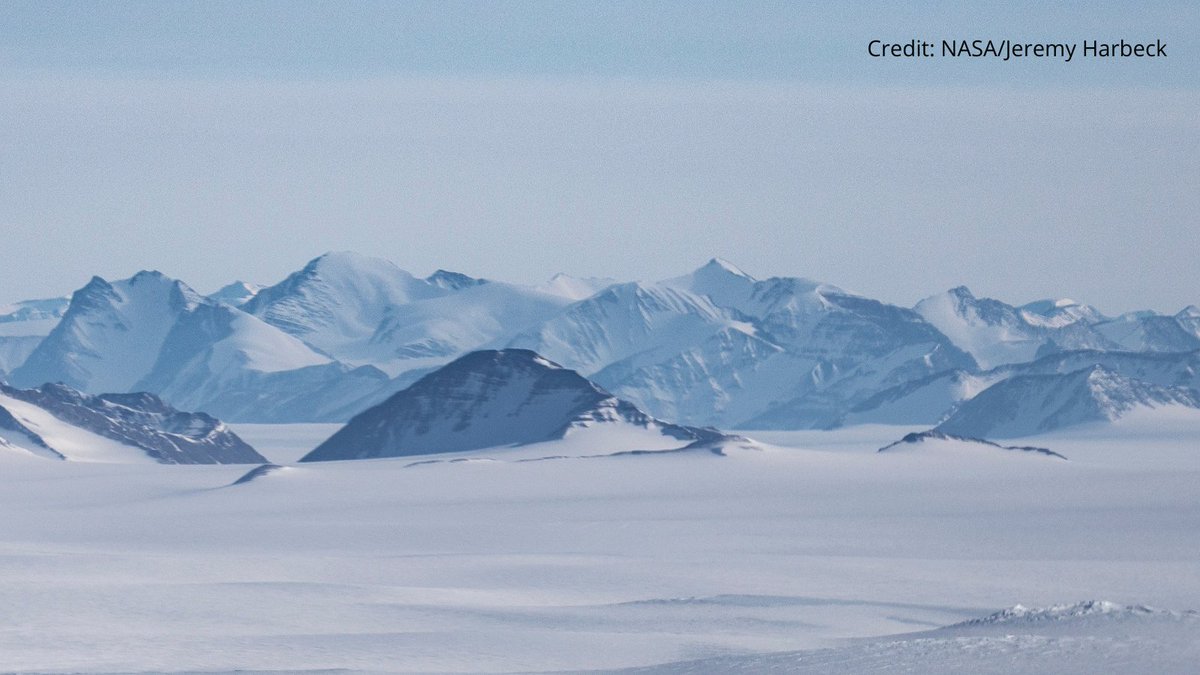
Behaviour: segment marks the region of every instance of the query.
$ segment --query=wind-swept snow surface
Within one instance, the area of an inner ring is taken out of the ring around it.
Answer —
[[[1102,672],[1184,674],[1192,673],[1200,659],[1200,614],[1121,605],[1105,601],[1088,601],[1071,604],[1032,609],[1019,605],[992,615],[930,631],[867,641],[848,647],[763,655],[727,656],[616,671],[611,673],[677,675],[688,673],[759,673],[772,672],[836,674],[856,674],[866,672],[976,673],[1046,673],[1089,674]]]
[[[1058,451],[1071,461],[1000,450],[876,452],[911,428],[866,427],[826,432],[753,432],[769,443],[746,450],[608,455],[604,433],[523,446],[519,459],[498,448],[448,455],[295,464],[295,459],[329,435],[331,426],[235,426],[236,431],[283,469],[256,469],[252,480],[231,486],[249,467],[72,463],[0,451],[0,589],[7,625],[0,633],[0,672],[125,672],[343,669],[352,672],[531,672],[632,668],[701,660],[698,666],[671,665],[663,672],[805,672],[856,672],[889,665],[915,672],[1077,672],[1087,667],[1171,673],[1192,665],[1198,640],[1186,611],[1200,606],[1195,550],[1200,550],[1200,419],[1145,419],[1137,409],[1101,431],[1080,427],[1022,441]],[[978,626],[962,624],[1020,604],[1063,620],[1023,620],[1015,610]]]

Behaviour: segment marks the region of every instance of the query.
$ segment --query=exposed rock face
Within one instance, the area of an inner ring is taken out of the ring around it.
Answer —
[[[314,461],[387,457],[463,451],[489,447],[526,444],[562,438],[571,428],[611,423],[622,423],[657,431],[688,443],[722,438],[718,431],[678,426],[653,419],[628,402],[623,402],[572,370],[565,369],[528,350],[508,349],[473,352],[430,374],[384,402],[354,417],[346,426],[300,461]]]
[[[220,421],[204,413],[181,412],[166,404],[156,396],[147,393],[87,395],[62,384],[48,384],[39,388],[23,390],[0,384],[0,428],[19,433],[37,445],[62,459],[72,459],[70,450],[57,446],[53,425],[45,422],[51,418],[64,426],[78,428],[125,446],[136,448],[160,463],[173,464],[260,463],[267,461]],[[29,421],[28,408],[21,406],[15,413],[16,402],[23,402],[43,411],[52,417],[40,416],[36,430]]]
[[[957,445],[965,447],[988,448],[1009,451],[1026,452],[1066,460],[1065,456],[1046,448],[1033,446],[1004,446],[984,439],[953,435],[933,430],[922,432],[915,432],[906,435],[901,439],[879,449],[878,452],[888,452],[907,447],[917,447],[928,444]]]

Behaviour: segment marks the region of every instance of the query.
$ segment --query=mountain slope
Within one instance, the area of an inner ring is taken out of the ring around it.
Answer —
[[[721,437],[718,432],[688,428],[660,422],[606,392],[577,373],[553,363],[526,349],[483,350],[466,355],[430,374],[382,403],[354,417],[347,425],[301,460],[306,462],[458,452],[499,446],[524,445],[561,438],[571,431],[599,425],[627,425],[649,430],[678,441],[678,446]]]
[[[387,261],[347,252],[325,254],[313,260],[278,284],[262,290],[241,308],[246,311],[298,338],[333,358],[353,364],[371,363],[372,359],[371,339],[390,307],[453,292],[438,285],[416,278]]]
[[[957,404],[973,397],[1003,377],[985,374],[975,374],[961,370],[950,370],[894,386],[878,393],[852,407],[838,426],[858,424],[893,424],[900,425],[923,424],[936,424]]]
[[[686,291],[661,285],[632,282],[612,286],[586,299],[566,307],[560,314],[519,334],[506,345],[513,348],[528,349],[589,376],[614,362],[635,358],[642,363],[668,358],[736,322],[705,298]]]
[[[11,370],[19,366],[40,340],[50,333],[60,320],[69,305],[69,298],[52,298],[22,301],[6,306],[0,306],[0,350],[9,349],[8,355],[0,355],[0,370]],[[19,350],[19,343],[29,344],[27,350],[20,359],[14,357],[14,350]]]
[[[236,281],[223,287],[217,291],[205,297],[211,301],[236,307],[241,305],[247,302],[255,296],[263,287],[257,284],[252,284],[241,281]]]
[[[894,384],[950,368],[974,369],[975,362],[914,312],[853,295],[832,286],[798,278],[757,280],[725,261],[714,259],[690,274],[658,283],[634,283],[615,285],[564,310],[560,315],[516,337],[508,346],[530,349],[590,376],[607,389],[642,406],[652,414],[692,424],[765,426],[772,428],[826,427],[856,401]]]
[[[1093,308],[1067,300],[1035,302],[1020,308],[989,298],[977,298],[964,286],[922,300],[913,309],[952,340],[958,347],[971,354],[984,369],[1009,364],[1027,362],[1049,351],[1091,349],[1118,350],[1120,345],[1094,329],[1093,322],[1105,319]]]
[[[884,389],[947,370],[975,371],[976,361],[913,311],[822,286],[810,289],[791,280],[774,280],[773,287],[766,287],[756,295],[773,298],[770,311],[755,323],[761,327],[758,333],[783,346],[789,355],[805,361],[807,369],[789,368],[794,378],[790,389],[776,392],[773,402],[755,416],[741,421],[737,426],[745,428],[827,428],[836,425],[853,406]]]
[[[1035,375],[1063,375],[1083,369],[1099,366],[1125,377],[1165,387],[1182,387],[1200,390],[1200,351],[1181,353],[1150,352],[1146,353],[1083,350],[1051,353],[1029,363],[1004,365],[981,373],[953,370],[904,383],[882,391],[857,405],[842,420],[843,424],[881,423],[896,424],[934,424],[944,418],[955,406],[968,400],[987,388],[1010,378]]]
[[[1162,386],[1124,376],[1100,366],[1092,366],[1071,373],[1055,375],[1031,375],[1014,377],[996,384],[959,406],[935,431],[964,436],[1009,438],[1036,434],[1087,422],[1111,422],[1138,408],[1157,408],[1167,406],[1200,408],[1200,393],[1193,389],[1175,386]]]
[[[464,284],[451,294],[389,307],[368,342],[373,356],[371,363],[393,375],[418,369],[441,366],[452,359],[477,349],[502,346],[523,330],[550,319],[571,303],[569,299],[530,288],[499,282]]]
[[[331,360],[294,337],[229,305],[204,303],[180,317],[164,341],[153,369],[132,388],[154,392],[178,407],[209,412],[231,421],[270,422],[341,421],[358,411],[343,412],[343,408],[363,399],[374,400],[371,394],[386,387],[389,379],[379,370],[368,366],[357,368]]]
[[[70,304],[59,323],[31,354],[24,364],[12,372],[11,381],[18,386],[36,386],[48,382],[61,382],[86,392],[126,391],[152,369],[165,339],[178,318],[201,302],[201,298],[186,285],[156,272],[142,271],[129,279],[110,283],[96,276],[73,295]]]
[[[1169,316],[1141,313],[1130,313],[1095,325],[1093,329],[1124,351],[1149,352],[1182,352],[1200,349],[1200,336],[1195,333],[1194,319],[1185,310],[1178,315]]]
[[[1094,324],[1108,319],[1094,307],[1065,298],[1063,299],[1046,299],[1025,304],[1019,307],[1023,319],[1030,324],[1048,327],[1061,327],[1079,322],[1087,324]]]
[[[49,384],[36,389],[22,390],[0,384],[0,445],[55,459],[110,462],[149,461],[171,464],[259,463],[267,461],[218,420],[205,414],[179,412],[151,394],[109,394],[90,396],[60,384]]]

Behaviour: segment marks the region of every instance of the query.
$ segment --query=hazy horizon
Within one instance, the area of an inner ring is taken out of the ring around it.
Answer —
[[[95,275],[118,279],[154,267],[207,293],[234,279],[272,284],[323,252],[343,249],[386,258],[421,277],[438,268],[531,285],[557,273],[650,281],[684,274],[715,255],[758,277],[805,276],[903,306],[958,285],[1014,304],[1067,296],[1113,314],[1138,308],[1170,312],[1200,301],[1194,273],[1200,184],[1200,61],[1196,54],[1200,9],[1181,2],[1134,8],[1102,3],[1084,16],[1038,5],[980,10],[953,5],[808,7],[786,3],[363,3],[351,13],[331,5],[283,3],[13,3],[0,7],[0,142],[0,222],[8,238],[0,256],[0,303],[68,293]],[[1166,39],[1167,59],[1108,63],[883,62],[865,56],[868,37],[903,40],[919,35],[1044,39]]]

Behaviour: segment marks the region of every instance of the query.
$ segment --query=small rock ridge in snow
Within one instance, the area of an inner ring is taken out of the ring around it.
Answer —
[[[1072,604],[1062,604],[1045,607],[1028,607],[1019,604],[987,616],[952,625],[950,628],[994,625],[1001,624],[1031,624],[1035,623],[1067,621],[1089,617],[1101,616],[1114,618],[1158,615],[1183,616],[1195,615],[1195,612],[1179,613],[1156,609],[1143,605],[1125,605],[1103,600],[1091,600]]]
[[[977,447],[986,447],[1009,451],[1016,451],[1033,453],[1066,460],[1065,456],[1043,447],[1027,446],[1005,446],[980,438],[961,436],[946,433],[935,430],[909,433],[899,440],[880,448],[877,452],[884,452],[893,450],[906,445],[918,445],[926,443],[939,441]]]
[[[487,280],[479,278],[471,277],[465,274],[450,271],[442,269],[439,269],[424,280],[430,284],[447,290],[458,290],[487,283]]]
[[[290,468],[275,464],[268,463],[255,467],[228,485],[229,487],[246,484],[262,478],[269,475],[287,470]]]

